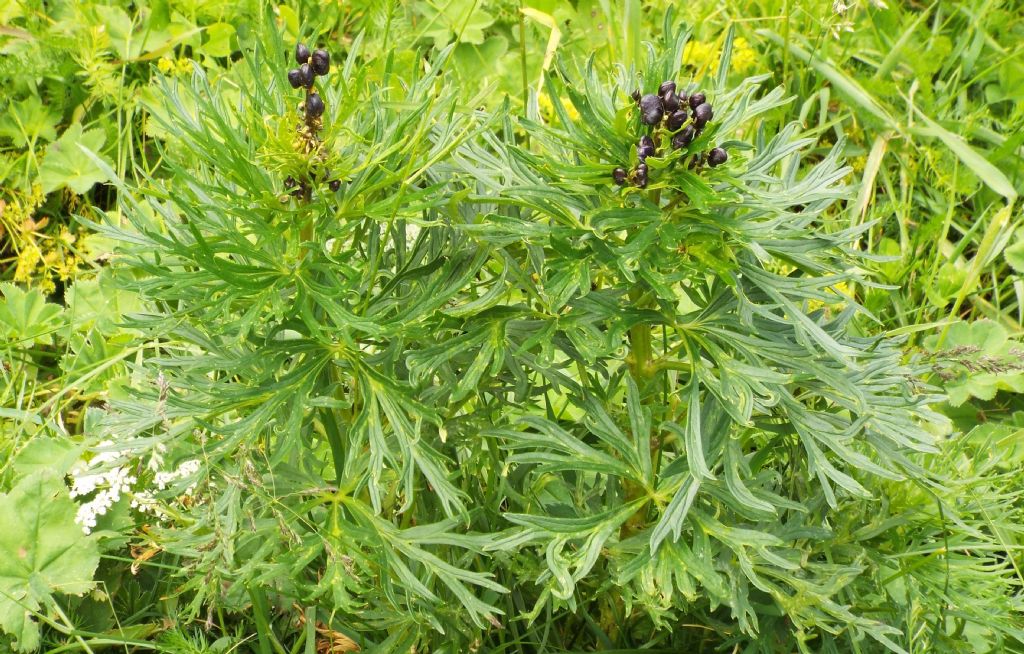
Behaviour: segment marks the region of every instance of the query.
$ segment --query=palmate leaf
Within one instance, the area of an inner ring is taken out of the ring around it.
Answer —
[[[98,128],[83,131],[81,123],[74,123],[55,141],[50,145],[39,171],[39,179],[44,192],[48,193],[59,188],[66,187],[79,194],[86,193],[96,183],[106,181],[112,178],[104,169],[97,165],[90,156],[89,152],[99,154],[105,140],[104,132]]]
[[[99,562],[99,551],[94,537],[86,536],[75,522],[76,506],[69,496],[61,477],[48,471],[40,471],[22,478],[8,493],[0,495],[0,524],[5,526],[0,532],[0,628],[16,638],[16,648],[20,651],[33,651],[39,647],[39,626],[31,613],[38,611],[47,611],[55,593],[79,595],[94,587],[93,574]]]
[[[0,307],[0,333],[8,344],[15,347],[24,348],[37,344],[50,344],[53,340],[53,335],[64,323],[64,312],[60,305],[47,302],[45,295],[37,290],[23,290],[12,284],[0,284],[0,293],[4,294]]]

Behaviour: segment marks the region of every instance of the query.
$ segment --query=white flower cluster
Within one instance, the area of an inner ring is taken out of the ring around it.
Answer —
[[[154,483],[159,491],[165,490],[169,485],[175,481],[189,477],[198,472],[201,464],[196,460],[185,460],[173,471],[159,471],[155,474]],[[142,490],[135,493],[131,503],[132,508],[158,516],[162,516],[164,512],[160,509],[159,504],[155,499],[153,491]],[[194,480],[185,489],[183,495],[187,496],[192,494],[196,484]]]
[[[85,533],[89,534],[97,523],[97,517],[105,514],[120,498],[122,493],[130,493],[137,478],[129,473],[128,469],[123,465],[111,465],[119,460],[121,453],[117,451],[101,451],[87,462],[80,461],[71,469],[72,487],[70,493],[72,498],[88,495],[100,489],[92,500],[80,505],[74,521],[80,525]],[[103,441],[96,447],[99,449],[112,447],[113,441]]]
[[[82,497],[95,493],[92,499],[80,505],[75,520],[87,535],[96,527],[98,517],[104,515],[124,495],[132,495],[131,507],[155,515],[163,515],[152,490],[134,490],[133,486],[138,482],[137,477],[130,474],[129,467],[123,460],[124,451],[100,451],[87,461],[78,461],[69,473],[72,481],[71,498]],[[162,470],[164,445],[160,444],[154,448],[146,467],[154,473],[153,483],[158,491],[166,490],[173,482],[193,476],[200,470],[200,463],[196,460],[185,460],[173,471]],[[95,449],[103,450],[114,445],[112,441],[102,441]],[[184,490],[184,495],[191,495],[195,488],[195,480]]]

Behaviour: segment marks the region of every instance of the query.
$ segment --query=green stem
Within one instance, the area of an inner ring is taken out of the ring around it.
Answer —
[[[629,336],[630,340],[630,353],[628,359],[635,377],[638,381],[650,377],[654,372],[652,364],[652,345],[650,328],[644,323],[639,323],[630,328]],[[638,284],[629,291],[629,298],[635,306],[640,302],[642,295],[642,288]]]

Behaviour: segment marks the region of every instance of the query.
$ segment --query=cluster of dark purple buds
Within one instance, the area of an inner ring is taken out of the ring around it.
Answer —
[[[330,68],[330,55],[325,49],[319,49],[312,51],[304,44],[300,43],[296,46],[295,57],[299,67],[289,70],[288,79],[291,86],[296,89],[305,87],[307,95],[304,105],[304,109],[308,119],[320,118],[326,108],[320,95],[312,91],[316,77],[328,75]]]
[[[714,117],[713,109],[703,92],[698,91],[688,95],[684,92],[678,93],[675,81],[665,81],[659,87],[657,94],[642,94],[638,89],[632,95],[640,110],[642,123],[656,129],[663,128],[672,134],[670,142],[673,149],[682,149],[688,147]],[[643,135],[637,145],[638,163],[631,176],[623,167],[614,168],[613,177],[616,184],[623,185],[631,180],[638,188],[646,188],[648,181],[647,157],[657,155],[656,143],[650,135]],[[705,161],[712,167],[725,163],[729,156],[723,148],[716,147],[706,153],[701,153],[689,163],[691,168]]]
[[[290,195],[297,198],[307,198],[311,193],[311,189],[310,184],[305,181],[296,180],[293,176],[288,176],[284,181],[285,188]],[[341,181],[337,179],[333,179],[328,182],[328,186],[332,192],[337,192],[341,186]],[[326,181],[330,178],[330,171],[325,169],[321,174],[312,176],[321,182]]]
[[[319,94],[313,91],[316,76],[326,76],[330,71],[330,54],[322,48],[312,51],[305,44],[299,43],[295,50],[295,58],[299,66],[288,71],[288,79],[292,88],[305,88],[306,96],[301,108],[305,115],[305,126],[300,125],[299,132],[306,152],[317,155],[320,160],[324,159],[323,152],[319,151],[319,140],[316,133],[323,127],[320,119],[326,109],[323,100]],[[310,200],[314,183],[327,183],[332,192],[337,192],[341,187],[341,180],[331,178],[331,172],[317,163],[307,179],[299,179],[289,176],[283,181],[288,194],[297,198]],[[283,201],[287,201],[287,196],[282,196]]]

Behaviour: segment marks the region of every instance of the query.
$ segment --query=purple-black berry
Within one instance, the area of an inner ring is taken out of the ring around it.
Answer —
[[[689,97],[689,104],[691,109],[695,109],[702,104],[706,103],[706,95],[702,92],[697,92]]]
[[[328,51],[321,49],[317,49],[312,53],[311,66],[314,73],[321,76],[325,75],[329,72],[330,64],[330,57]]]
[[[304,83],[304,80],[301,73],[298,68],[289,70],[287,75],[289,83],[292,87],[296,89],[302,87]]]
[[[311,55],[309,48],[304,44],[300,43],[296,45],[295,55],[297,63],[302,64],[307,63]]]
[[[675,92],[677,87],[675,81],[665,81],[661,83],[658,89],[658,96],[665,96],[669,92]]]
[[[620,186],[625,184],[627,177],[627,173],[625,169],[621,167],[616,167],[613,172],[613,178],[615,183]]]
[[[332,192],[336,192],[340,189],[341,185],[341,181],[336,179],[329,182],[329,187]]]
[[[713,167],[723,164],[728,160],[728,154],[722,147],[715,147],[708,154],[707,160],[709,165]]]

